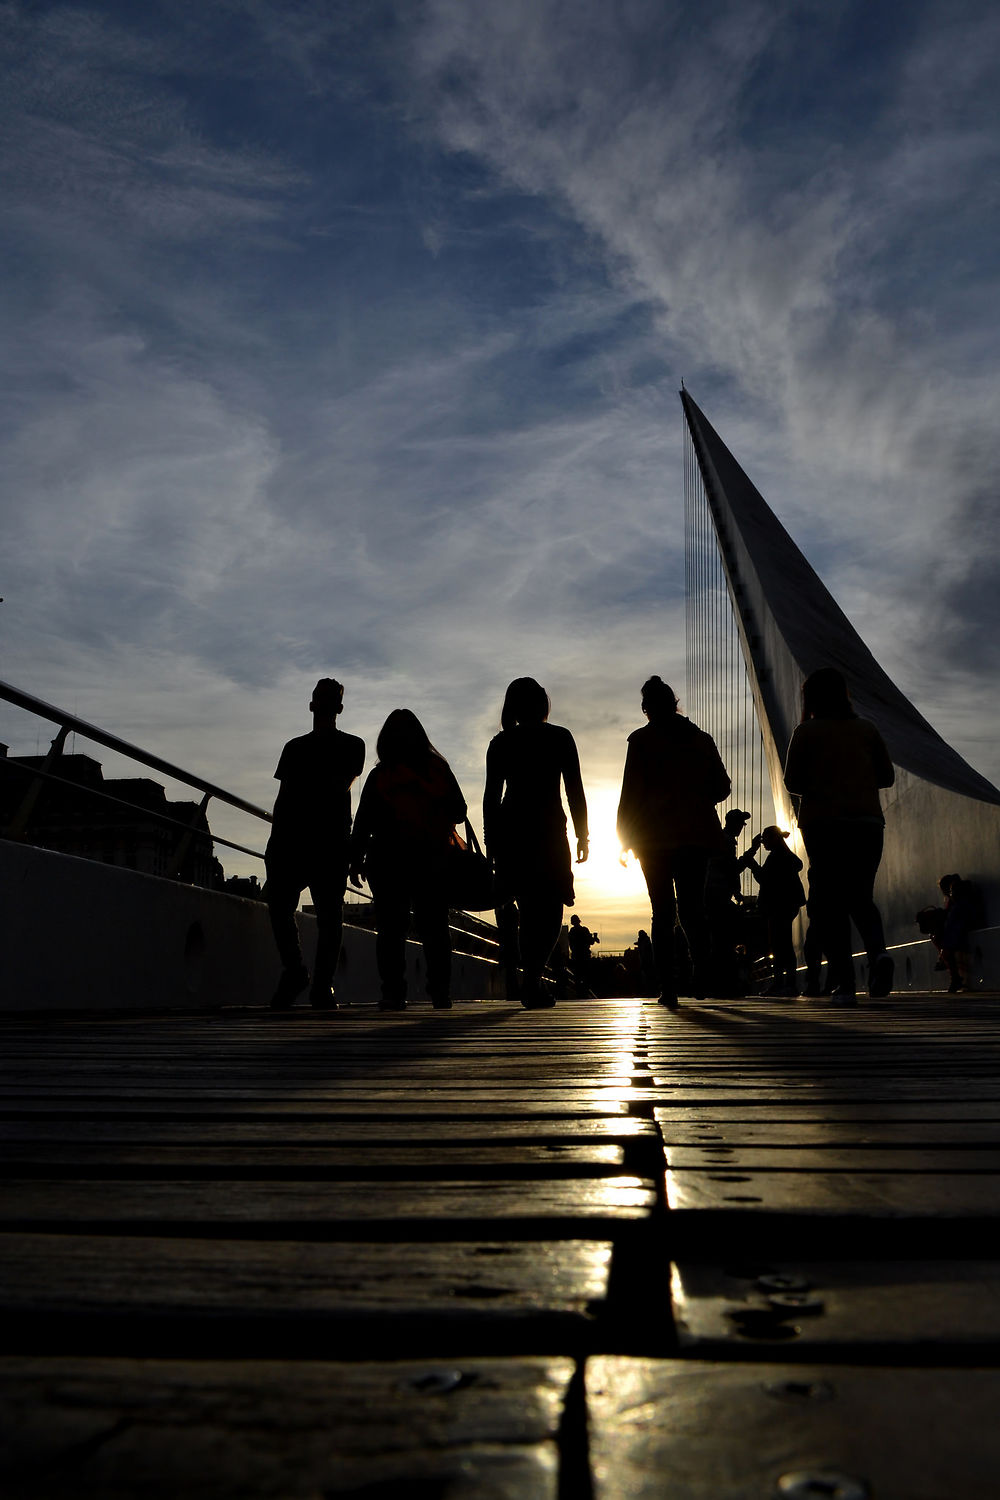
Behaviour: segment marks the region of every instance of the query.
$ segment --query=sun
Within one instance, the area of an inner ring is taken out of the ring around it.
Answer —
[[[590,856],[585,864],[574,864],[576,891],[576,909],[584,924],[599,931],[603,948],[623,948],[632,944],[640,927],[648,929],[650,918],[646,887],[638,862],[630,855],[626,866],[622,867],[616,826],[619,786],[598,785],[587,788],[590,835]],[[576,847],[571,835],[571,847]]]

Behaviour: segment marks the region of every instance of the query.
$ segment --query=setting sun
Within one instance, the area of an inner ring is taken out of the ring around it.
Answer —
[[[620,862],[620,848],[616,831],[616,817],[619,794],[618,785],[588,786],[588,801],[590,832],[590,857],[585,865],[574,865],[576,888],[576,910],[585,924],[598,932],[604,950],[625,948],[633,943],[640,927],[648,929],[650,917],[646,888],[640,867],[634,856],[630,855],[626,868]]]

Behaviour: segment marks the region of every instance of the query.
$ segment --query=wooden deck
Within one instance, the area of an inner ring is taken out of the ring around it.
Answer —
[[[4,1060],[0,1218],[0,1493],[5,1499],[444,1500],[996,1500],[1000,1482],[1000,998],[905,995],[839,1012],[812,1001],[688,1003],[675,1015],[640,1000],[572,1002],[540,1014],[493,1002],[385,1015],[368,1006],[333,1013],[241,1011],[182,1016],[133,1013],[0,1020]]]

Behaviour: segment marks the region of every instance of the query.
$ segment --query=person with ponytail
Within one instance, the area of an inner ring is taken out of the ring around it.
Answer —
[[[497,888],[505,900],[498,913],[509,999],[516,994],[527,1009],[548,1008],[556,1002],[542,984],[542,975],[560,934],[564,907],[574,905],[574,885],[562,791],[564,786],[576,837],[578,863],[587,860],[589,849],[587,807],[576,744],[568,729],[547,723],[551,704],[545,690],[533,678],[520,678],[508,685],[501,716],[501,730],[488,745],[483,810],[486,849],[494,864]]]
[[[710,938],[705,906],[706,874],[709,860],[726,852],[726,842],[715,806],[730,795],[731,782],[713,739],[678,712],[677,695],[656,675],[643,683],[641,705],[649,723],[629,736],[617,821],[618,835],[623,851],[633,851],[639,859],[648,890],[652,912],[651,937],[660,1004],[672,1009],[678,1008],[675,929],[678,918],[686,938],[692,966],[692,989],[698,999],[705,995],[710,959]]]

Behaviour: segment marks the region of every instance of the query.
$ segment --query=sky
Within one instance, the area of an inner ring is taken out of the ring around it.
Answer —
[[[311,0],[61,4],[0,2],[1,132],[0,678],[270,808],[280,745],[309,728],[309,690],[320,675],[346,683],[343,727],[373,743],[389,709],[410,706],[456,770],[477,822],[485,751],[510,679],[536,676],[578,742],[591,805],[595,858],[579,871],[577,911],[612,946],[649,920],[640,877],[617,866],[613,822],[627,733],[641,724],[639,685],[656,671],[685,695],[681,378],[900,688],[978,770],[1000,781],[994,705],[997,677],[1000,139],[1000,10],[983,0],[718,0],[709,8],[658,0]],[[31,754],[52,729],[0,704],[0,740]],[[218,812],[212,827],[260,848],[260,826]],[[260,868],[232,855],[229,872]]]

